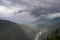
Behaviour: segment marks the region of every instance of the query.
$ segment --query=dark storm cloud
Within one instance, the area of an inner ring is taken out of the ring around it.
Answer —
[[[35,17],[39,17],[40,15],[44,15],[56,13],[60,12],[60,7],[58,5],[58,7],[46,8],[40,8],[34,9],[31,11],[31,15],[34,15]]]
[[[50,13],[55,13],[60,12],[60,0],[4,0],[2,1],[2,0],[1,1],[0,5],[1,4],[5,4],[2,2],[4,1],[10,2],[9,1],[11,2],[11,5],[15,5],[18,4],[20,6],[27,6],[26,9],[27,10],[24,10],[20,11],[19,9],[18,13],[21,12],[25,12],[24,11],[28,12],[29,11],[32,16],[39,17],[41,15],[46,15]],[[32,9],[32,7],[33,7],[33,8]]]
[[[6,1],[11,1],[12,5],[16,5],[16,4],[25,6],[30,4],[27,3],[27,2],[20,0],[8,0]]]
[[[32,9],[31,11],[31,15],[36,16],[34,17],[38,17],[42,15],[46,15],[56,13],[60,12],[60,0],[53,0],[55,1],[48,0],[48,2],[45,0],[46,1],[43,0],[42,2],[51,6],[47,7],[40,7],[42,6]]]
[[[10,6],[11,8],[15,8],[16,9],[17,8],[17,10],[14,11],[14,13],[21,13],[23,15],[22,13],[27,13],[32,16],[31,16],[36,18],[37,17],[43,18],[43,17],[40,17],[41,15],[48,15],[48,14],[51,14],[52,15],[52,14],[54,15],[54,14],[56,15],[55,13],[58,13],[59,12],[60,13],[60,0],[0,0],[0,7],[2,4],[3,6],[8,6],[8,9]],[[20,8],[20,9],[19,9]],[[17,10],[18,10],[18,11]],[[16,12],[17,11],[17,12]],[[27,16],[28,17],[28,16]],[[44,16],[45,17],[45,16]]]
[[[27,10],[25,10],[20,11],[19,9],[18,14],[20,12],[24,12],[24,11],[28,12],[29,11],[32,16],[37,17],[38,17],[42,15],[46,15],[56,13],[60,12],[60,0],[7,0],[12,2],[12,4],[17,4],[25,6],[27,6],[26,9]],[[33,7],[33,8],[32,9],[32,7]]]

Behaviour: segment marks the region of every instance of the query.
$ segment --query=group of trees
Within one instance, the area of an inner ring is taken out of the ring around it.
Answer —
[[[60,36],[57,28],[51,35],[51,37],[46,36],[48,37],[47,38],[43,40],[60,40]]]
[[[51,23],[55,25],[51,25],[52,28],[53,28],[52,30],[49,31],[49,35],[48,36],[43,36],[43,38],[41,37],[41,35],[39,37],[38,40],[60,40],[60,23]],[[56,29],[53,31],[54,28]],[[52,33],[51,31],[53,31]],[[48,31],[47,32],[48,32]],[[43,34],[42,35],[43,35]],[[45,35],[45,34],[44,34]],[[49,36],[50,35],[50,36]]]
[[[59,31],[58,31],[59,29],[56,29],[53,33],[50,33],[50,36],[47,36],[46,38],[41,38],[41,36],[39,36],[38,40],[60,40],[60,34]],[[45,36],[44,36],[45,37]]]

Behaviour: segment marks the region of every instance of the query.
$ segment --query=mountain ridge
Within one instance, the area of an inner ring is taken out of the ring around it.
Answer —
[[[7,20],[0,20],[0,40],[31,40],[26,34],[25,36],[24,30],[20,27],[22,26],[13,22],[11,22]]]

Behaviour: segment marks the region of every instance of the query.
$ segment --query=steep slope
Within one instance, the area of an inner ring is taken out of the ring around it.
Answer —
[[[33,34],[34,30],[30,25],[21,25],[21,27],[24,31],[27,36],[31,39],[34,39],[34,36],[33,38],[34,32]]]
[[[30,39],[25,35],[24,31],[21,27],[21,26],[15,23],[8,21],[4,20],[0,20],[0,40],[32,40]]]

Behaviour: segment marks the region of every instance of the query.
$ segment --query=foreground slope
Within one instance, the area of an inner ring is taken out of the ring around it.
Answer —
[[[4,20],[0,20],[0,40],[32,40],[30,39],[25,35],[24,30],[20,27],[21,26],[17,24],[9,21]]]

